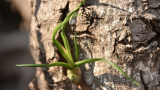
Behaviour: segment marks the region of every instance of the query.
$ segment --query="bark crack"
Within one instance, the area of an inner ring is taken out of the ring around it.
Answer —
[[[160,35],[160,29],[159,25],[160,21],[156,20],[153,20],[149,21],[143,18],[142,21],[144,21],[148,26],[150,24],[151,27],[154,32],[156,32],[156,33],[155,37],[151,38],[146,44],[145,46],[147,46],[153,42],[153,41],[157,41],[158,43],[159,48],[160,46],[160,39],[159,41]],[[141,46],[142,46],[142,45],[141,44]]]
[[[37,38],[39,43],[40,51],[39,59],[41,63],[46,64],[47,64],[46,60],[46,56],[44,46],[41,40],[42,38],[41,34],[39,30],[36,30]],[[46,67],[42,67],[44,68],[41,68],[44,74],[45,74],[45,78],[46,80],[49,84],[53,84],[54,82],[48,71],[50,69]],[[52,87],[48,85],[50,88]]]
[[[95,19],[91,17],[90,20],[90,25],[88,26],[86,31],[78,32],[77,35],[81,35],[85,34],[93,36],[92,35],[90,31],[89,33],[89,29],[92,24],[93,24],[94,20]]]
[[[143,86],[144,84],[144,89],[147,90],[148,90],[148,88],[146,84],[145,85],[144,80],[142,75],[142,71],[140,69],[140,75]]]
[[[61,10],[63,14],[61,20],[59,21],[63,21],[67,15],[67,14],[69,10],[69,2],[68,2],[65,8]]]

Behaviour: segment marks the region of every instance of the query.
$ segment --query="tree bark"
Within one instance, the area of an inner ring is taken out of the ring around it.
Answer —
[[[102,62],[89,63],[81,66],[84,82],[93,90],[160,90],[160,48],[159,50],[160,44],[160,1],[158,0],[86,0],[86,1],[83,7],[82,6],[78,12],[83,14],[82,15],[72,19],[72,20],[76,22],[71,25],[67,24],[65,31],[70,43],[71,51],[73,55],[75,54],[74,49],[73,37],[75,32],[77,33],[77,41],[79,46],[80,52],[80,60],[91,58],[105,58],[115,63],[129,75],[133,79],[141,84],[141,86],[136,85],[126,78],[120,73],[115,69],[107,64]],[[30,44],[35,63],[51,63],[59,61],[65,61],[56,48],[52,42],[52,34],[54,29],[59,22],[63,21],[67,14],[76,8],[81,2],[77,0],[29,0],[31,4],[33,14],[32,19],[30,35]],[[66,78],[66,70],[62,67],[58,67],[42,68],[37,68],[36,76],[36,80],[29,85],[32,90],[56,90],[60,89],[69,90],[77,90],[77,86],[71,82]],[[58,34],[57,39],[62,43],[63,43]]]

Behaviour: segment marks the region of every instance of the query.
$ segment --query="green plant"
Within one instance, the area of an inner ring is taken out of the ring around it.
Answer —
[[[55,29],[54,28],[52,40],[53,42],[59,50],[65,59],[66,59],[67,63],[63,62],[57,62],[50,64],[21,64],[16,66],[36,67],[47,67],[58,66],[62,66],[67,68],[67,76],[72,82],[76,83],[80,83],[81,81],[81,71],[79,67],[81,65],[87,63],[99,61],[105,62],[112,66],[122,73],[125,76],[133,82],[138,85],[140,85],[140,84],[132,79],[122,70],[116,65],[110,61],[106,59],[102,58],[99,58],[87,59],[79,61],[79,52],[76,40],[76,33],[74,36],[74,41],[76,56],[76,60],[74,61],[71,54],[68,40],[67,40],[64,30],[67,23],[71,18],[78,16],[78,14],[73,14],[78,11],[81,6],[82,6],[85,1],[86,0],[83,0],[79,6],[78,8],[77,8],[68,15],[63,22],[59,23]],[[57,32],[60,28],[61,30],[61,32],[60,33],[63,40],[64,46],[64,47],[61,45],[59,41],[55,39],[55,36]]]

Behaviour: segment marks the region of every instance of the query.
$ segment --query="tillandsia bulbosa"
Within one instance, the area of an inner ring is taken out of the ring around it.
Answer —
[[[112,66],[119,71],[130,80],[135,83],[135,84],[140,85],[140,84],[132,79],[122,70],[116,65],[110,61],[106,59],[102,58],[97,58],[87,59],[79,61],[79,53],[78,46],[76,40],[76,33],[74,36],[75,53],[75,55],[76,59],[74,60],[73,60],[70,50],[69,43],[65,34],[64,30],[67,23],[71,18],[78,16],[78,14],[75,14],[83,4],[86,1],[84,0],[81,3],[75,10],[68,14],[69,15],[65,18],[63,22],[59,23],[56,27],[53,32],[53,35],[52,40],[55,45],[61,53],[65,59],[66,59],[67,63],[63,62],[57,62],[49,64],[21,64],[16,66],[34,67],[47,67],[58,66],[62,66],[66,68],[67,68],[67,76],[73,83],[77,84],[81,82],[81,69],[78,67],[83,64],[92,62],[101,61],[107,63]],[[60,32],[62,39],[63,39],[64,47],[61,45],[59,41],[55,39],[55,36],[56,34],[59,29],[62,31]]]

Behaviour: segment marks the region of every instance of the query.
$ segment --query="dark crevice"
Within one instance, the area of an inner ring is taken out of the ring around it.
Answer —
[[[90,21],[90,25],[88,26],[86,31],[78,32],[76,32],[76,35],[81,35],[85,33],[85,34],[92,35],[92,34],[89,30],[90,26],[93,24],[94,20],[95,19],[91,17]]]
[[[41,34],[39,30],[36,30],[37,38],[38,39],[40,52],[39,59],[42,64],[47,64],[46,59],[46,53],[44,53],[45,51],[44,46],[41,40],[42,40],[42,38]],[[49,84],[53,84],[54,82],[48,71],[49,68],[47,67],[43,67],[42,70],[45,75],[45,78]],[[53,88],[51,86],[48,87]]]
[[[152,42],[157,41],[158,43],[158,47],[160,47],[160,23],[159,25],[160,21],[156,20],[153,20],[149,21],[144,18],[141,18],[142,21],[145,22],[145,23],[150,30],[154,31],[157,35],[149,40],[145,45],[143,44],[141,44],[135,48],[139,48],[143,46],[146,47],[152,43]]]
[[[117,40],[115,38],[114,41],[115,39],[114,49],[112,53],[114,55],[116,51],[117,42],[116,44]]]
[[[89,29],[92,24],[93,24],[94,20],[95,19],[91,17],[90,20],[90,24],[87,28],[86,34],[87,33],[91,35],[91,32],[89,32]]]
[[[76,35],[80,35],[85,34],[92,35],[92,34],[89,30],[90,27],[93,23],[93,18],[91,18],[90,23],[90,25],[88,26],[86,31],[77,32],[76,30]]]
[[[37,17],[37,14],[39,10],[41,4],[41,0],[36,0],[36,7],[35,11],[34,16]]]
[[[150,24],[152,28],[153,31],[156,32],[157,35],[153,38],[148,41],[146,45],[147,46],[153,42],[156,41],[158,42],[158,46],[160,47],[160,23],[159,25],[160,21],[154,20],[153,20],[149,22],[146,20],[143,21],[146,23],[148,24],[146,25]]]
[[[41,43],[42,38],[41,34],[39,30],[36,30],[36,33],[39,44],[40,52],[39,60],[44,64],[48,64],[46,62],[46,56],[44,52],[45,52],[44,46],[42,42]]]
[[[127,45],[126,44],[124,40],[120,41],[117,40],[117,44],[116,42],[117,46],[119,44]]]
[[[148,88],[146,84],[144,82],[142,74],[142,71],[140,71],[140,75],[143,86],[144,84],[144,89],[147,90],[148,90]]]
[[[67,15],[69,10],[69,2],[68,2],[65,8],[61,10],[63,14],[62,17],[60,21],[63,21]]]
[[[89,35],[92,35],[90,31],[89,33],[89,30],[85,30],[87,31],[80,32],[76,32],[76,35],[81,35],[85,33]]]
[[[151,22],[150,20],[151,27],[152,25],[153,31],[155,31],[156,33],[160,33],[160,23],[159,25],[160,21],[156,20],[152,20]]]
[[[158,47],[160,47],[160,33],[156,33],[158,34],[153,38],[147,42],[146,46],[147,46],[153,42],[156,41],[158,42]]]

